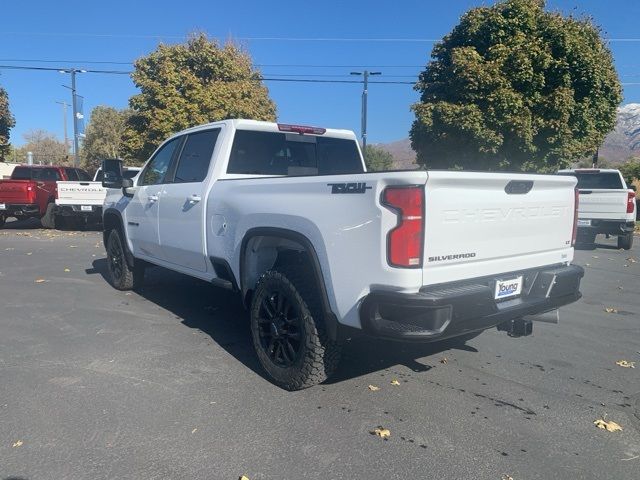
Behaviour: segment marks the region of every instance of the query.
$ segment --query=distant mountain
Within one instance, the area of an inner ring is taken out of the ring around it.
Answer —
[[[388,143],[374,144],[378,147],[390,153],[394,159],[393,169],[416,169],[419,167],[415,162],[416,158],[416,154],[411,147],[411,143],[409,138],[404,139]]]
[[[616,128],[606,138],[599,151],[600,158],[614,164],[622,163],[632,156],[640,157],[640,103],[631,103],[618,108]],[[416,153],[411,149],[410,140],[406,138],[394,142],[376,145],[392,154],[394,158],[394,169],[414,169],[419,167],[415,164]]]
[[[640,104],[636,103],[631,103],[618,108],[616,128],[606,138],[599,152],[600,157],[612,163],[622,163],[632,156],[640,156]]]

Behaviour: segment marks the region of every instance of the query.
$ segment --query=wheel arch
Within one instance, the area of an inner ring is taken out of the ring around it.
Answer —
[[[326,285],[317,253],[311,241],[301,233],[287,229],[271,227],[256,227],[246,232],[241,243],[239,273],[240,289],[243,303],[247,308],[250,304],[253,288],[262,274],[275,266],[282,251],[298,251],[307,255],[313,275],[313,280],[317,287],[324,315],[325,326],[331,339],[336,340],[338,333],[338,320],[331,308]]]

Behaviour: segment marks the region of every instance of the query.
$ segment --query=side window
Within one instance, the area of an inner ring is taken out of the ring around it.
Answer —
[[[91,178],[88,173],[83,170],[78,169],[76,170],[79,180],[82,181],[91,181]]]
[[[204,180],[207,175],[216,141],[220,131],[219,129],[189,133],[179,158],[177,167],[174,179],[174,183],[183,183],[200,182]]]
[[[69,181],[78,181],[79,179],[78,175],[76,170],[72,168],[65,168],[65,173]]]
[[[355,141],[346,139],[334,138],[328,137],[324,138],[320,137],[318,140],[318,166],[320,175],[350,174],[363,173],[364,171],[361,158]]]
[[[33,170],[32,179],[40,181],[58,181],[62,179],[58,170],[53,168],[38,168]]]
[[[170,164],[177,146],[181,143],[182,137],[179,137],[169,142],[162,147],[149,162],[144,170],[140,179],[139,185],[154,185],[162,183]]]

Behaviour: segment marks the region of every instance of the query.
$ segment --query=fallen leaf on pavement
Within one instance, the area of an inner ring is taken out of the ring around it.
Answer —
[[[601,429],[605,429],[610,432],[621,431],[623,430],[621,426],[615,422],[611,421],[608,422],[603,419],[599,419],[593,422],[597,427]]]
[[[440,363],[443,364],[447,364],[448,360],[447,357],[444,357],[440,359]]]
[[[33,282],[36,283],[43,283],[47,281],[46,279],[42,278],[38,278]]]
[[[513,477],[507,474],[503,474],[501,478],[501,480],[514,480]]]
[[[628,260],[626,261],[629,261],[631,263],[637,263],[636,259],[635,259],[631,257],[626,259]]]
[[[390,430],[387,429],[380,426],[380,427],[375,428],[372,433],[372,434],[380,437],[385,440],[389,438],[390,436]]]
[[[75,245],[69,245],[68,248],[77,248],[77,246]]]
[[[70,272],[71,270],[69,268],[65,268],[64,271],[65,272]]]
[[[239,478],[239,480],[250,480],[249,477],[248,477],[245,475],[241,475]]]
[[[585,263],[585,266],[590,266],[590,264],[589,263]]]
[[[393,379],[390,383],[391,385],[398,386],[400,385],[400,383],[397,379]]]
[[[626,368],[635,368],[635,362],[630,362],[626,360],[620,360],[616,362],[615,361],[616,365]]]
[[[32,255],[32,252],[27,252],[26,255],[28,256]]]
[[[610,307],[605,307],[604,310],[607,313],[618,313],[618,310],[616,308]]]
[[[197,428],[194,428],[191,433],[193,434],[194,433],[197,431]]]
[[[373,385],[368,385],[368,389],[371,391],[377,391],[381,389],[377,386]]]
[[[15,447],[19,447],[23,445],[23,441],[21,440],[16,441],[18,442],[13,443],[12,447],[15,448]]]
[[[597,259],[600,257],[594,255],[593,257],[592,255],[592,258]]]

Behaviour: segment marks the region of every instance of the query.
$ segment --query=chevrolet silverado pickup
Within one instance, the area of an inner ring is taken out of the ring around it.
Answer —
[[[367,172],[357,140],[351,131],[243,120],[228,120],[184,130],[162,143],[134,180],[123,179],[119,162],[104,162],[104,186],[109,188],[103,208],[104,237],[109,278],[115,289],[126,290],[141,286],[147,265],[159,265],[238,293],[249,312],[252,340],[260,364],[275,383],[292,391],[322,382],[336,369],[343,341],[358,332],[391,340],[425,342],[449,339],[464,341],[496,325],[513,336],[531,333],[531,318],[580,299],[579,285],[584,270],[572,264],[577,202],[574,177],[550,175],[432,171]]]
[[[577,224],[578,232],[577,243],[586,245],[593,246],[597,235],[617,236],[617,242],[618,248],[628,250],[632,248],[636,216],[636,210],[635,191],[627,186],[623,177],[619,170],[611,169],[566,169],[557,172],[561,175],[573,176],[578,180],[577,186],[579,191],[579,207]]]
[[[81,176],[87,176],[86,172],[77,168],[67,167],[31,165],[21,165],[15,167],[9,180],[0,180],[0,228],[4,225],[7,218],[14,217],[18,219],[39,218],[44,228],[54,228],[55,224],[54,217],[55,199],[57,195],[57,181],[64,180],[77,179]]]
[[[92,222],[102,222],[102,207],[107,190],[102,186],[103,171],[100,167],[96,172],[92,181],[88,175],[71,180],[57,182],[57,195],[55,201],[56,206],[54,212],[55,219],[58,224],[71,223],[85,225]],[[134,178],[139,172],[141,168],[133,167],[123,167],[123,178]]]

